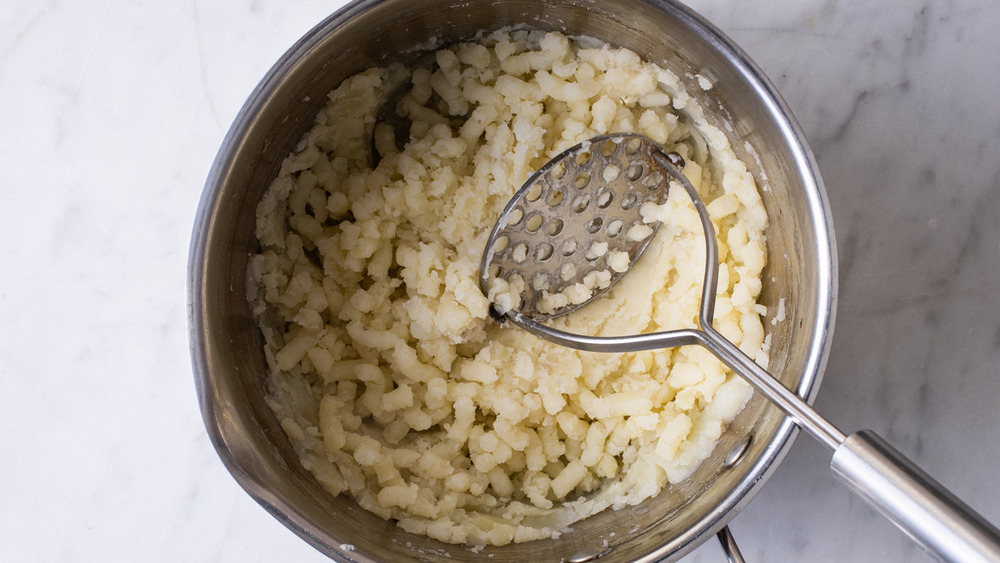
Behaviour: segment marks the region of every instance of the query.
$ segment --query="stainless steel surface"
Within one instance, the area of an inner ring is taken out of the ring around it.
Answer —
[[[525,286],[516,312],[540,322],[570,313],[601,296],[628,271],[612,269],[607,260],[615,252],[627,252],[629,268],[644,251],[660,223],[650,223],[651,235],[634,240],[628,237],[631,228],[644,225],[640,211],[644,203],[662,204],[668,197],[668,175],[663,168],[669,168],[672,176],[677,176],[674,165],[652,140],[638,134],[615,134],[596,137],[565,150],[534,173],[514,195],[499,217],[487,240],[479,269],[479,287],[488,296],[490,280],[498,278],[510,282],[519,277]],[[573,285],[584,282],[588,275],[600,271],[610,273],[606,285],[594,288],[589,298],[568,304],[549,313],[538,309],[545,292],[556,294]],[[595,242],[606,245],[602,253],[590,253]]]
[[[277,62],[246,102],[219,151],[203,193],[191,248],[189,290],[192,357],[201,409],[210,436],[222,460],[242,487],[279,520],[323,553],[342,561],[472,560],[507,561],[556,561],[574,554],[605,552],[600,561],[674,561],[719,531],[764,484],[791,443],[794,425],[762,397],[755,396],[720,440],[715,451],[690,478],[634,508],[604,512],[579,523],[558,539],[486,549],[479,553],[409,534],[359,508],[351,499],[329,496],[300,464],[264,400],[266,369],[259,337],[246,300],[247,263],[252,247],[255,206],[285,157],[311,123],[329,91],[347,76],[375,65],[418,58],[434,37],[446,42],[502,26],[520,24],[595,37],[632,50],[683,78],[700,74],[715,83],[710,92],[690,83],[689,93],[707,110],[713,123],[732,137],[734,150],[758,179],[767,177],[770,190],[762,194],[770,218],[767,280],[760,300],[773,313],[784,298],[786,319],[771,327],[771,369],[784,384],[809,400],[816,394],[827,354],[837,291],[832,227],[816,166],[801,133],[772,86],[742,51],[701,18],[674,2],[626,0],[602,2],[551,1],[389,0],[357,2],[330,17],[307,34]],[[751,435],[752,439],[741,459],[727,468],[726,453]]]
[[[835,452],[830,465],[832,472],[856,494],[864,499],[881,514],[893,522],[924,549],[942,561],[957,562],[1000,562],[1000,531],[873,432],[864,429],[849,436]]]

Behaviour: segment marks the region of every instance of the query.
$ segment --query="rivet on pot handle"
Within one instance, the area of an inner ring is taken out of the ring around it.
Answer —
[[[872,431],[863,430],[850,435],[835,449],[831,464],[831,471],[853,491],[930,553],[942,561],[969,562],[983,561],[1000,562],[1000,532],[982,517]]]

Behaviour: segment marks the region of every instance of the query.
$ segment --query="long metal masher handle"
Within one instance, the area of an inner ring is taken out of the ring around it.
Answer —
[[[941,560],[952,562],[1000,562],[1000,532],[981,516],[874,433],[867,430],[846,436],[713,328],[711,314],[703,306],[700,317],[703,339],[700,343],[747,380],[789,415],[796,423],[834,451],[831,466],[831,471],[855,493],[930,553]],[[689,183],[682,181],[699,213],[705,231],[707,266],[702,300],[704,306],[709,290],[714,297],[717,259],[715,232],[704,204]]]
[[[693,187],[663,154],[653,154],[666,172],[685,188],[700,215],[706,242],[706,266],[699,322],[702,330],[688,329],[619,337],[588,337],[556,330],[516,313],[510,316],[516,324],[541,337],[566,346],[594,352],[627,352],[695,344],[705,347],[784,411],[797,424],[834,452],[831,464],[831,471],[853,491],[930,553],[943,561],[1000,563],[1000,531],[872,432],[863,431],[847,436],[813,409],[808,403],[785,386],[712,327],[718,260],[715,232],[706,207]]]
[[[701,218],[705,233],[707,263],[700,318],[704,340],[700,343],[740,374],[790,416],[796,423],[834,451],[831,466],[832,472],[854,492],[931,554],[943,561],[956,562],[987,562],[1000,563],[1000,531],[877,435],[869,431],[862,431],[846,436],[713,328],[711,313],[703,307],[710,293],[714,298],[717,260],[715,232],[706,208],[693,187],[681,177],[680,183],[686,188]]]

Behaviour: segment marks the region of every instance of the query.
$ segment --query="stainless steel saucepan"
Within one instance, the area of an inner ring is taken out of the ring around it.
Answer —
[[[249,98],[226,137],[206,182],[191,246],[189,292],[192,355],[201,408],[209,434],[223,462],[243,488],[280,521],[323,553],[342,561],[587,561],[598,557],[603,562],[676,560],[719,532],[761,488],[791,445],[795,426],[763,397],[755,395],[722,437],[711,457],[687,480],[634,507],[603,512],[578,523],[559,538],[474,551],[408,533],[366,511],[346,497],[331,497],[301,465],[264,399],[266,371],[262,342],[246,298],[248,260],[254,249],[255,207],[283,161],[326,101],[326,94],[348,77],[369,67],[418,59],[427,46],[467,38],[480,31],[518,25],[589,36],[626,48],[690,81],[689,90],[731,140],[734,150],[766,190],[762,194],[770,219],[765,285],[760,300],[769,310],[765,324],[771,332],[771,374],[809,402],[818,389],[828,351],[836,301],[836,260],[830,215],[818,170],[800,130],[772,85],[742,51],[709,23],[680,4],[663,0],[362,0],[349,5],[311,30],[278,61]],[[698,74],[715,85],[707,91],[697,86]],[[783,321],[770,323],[782,301]]]

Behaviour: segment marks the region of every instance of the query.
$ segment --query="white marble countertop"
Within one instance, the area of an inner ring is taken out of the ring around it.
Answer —
[[[221,140],[247,95],[270,66],[296,39],[343,2],[329,1],[224,0],[209,2],[44,2],[8,0],[0,4],[0,162],[5,175],[0,203],[0,560],[21,562],[124,561],[324,561],[322,557],[256,505],[231,479],[208,441],[197,406],[188,353],[185,284],[189,237],[202,184]],[[778,86],[808,135],[825,180],[836,225],[841,277],[837,329],[817,408],[842,428],[874,428],[994,523],[1000,520],[1000,263],[1000,4],[987,0],[958,2],[785,0],[767,3],[697,0],[691,4],[741,44]],[[923,553],[832,479],[825,449],[802,436],[767,486],[730,525],[749,561],[925,561]],[[685,561],[724,561],[716,542],[706,543]]]

